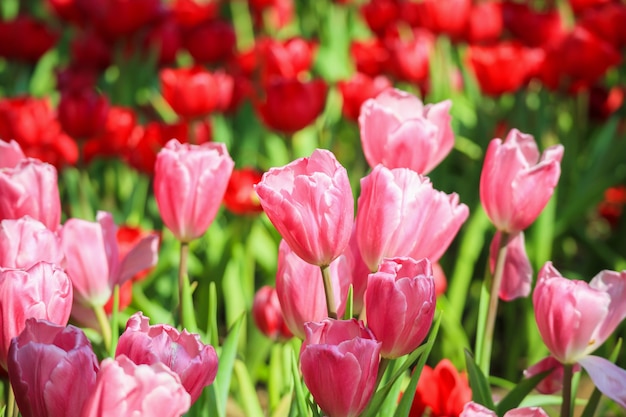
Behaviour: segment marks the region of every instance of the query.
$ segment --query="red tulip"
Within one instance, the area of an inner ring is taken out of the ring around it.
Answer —
[[[535,11],[531,6],[526,3],[515,2],[509,0],[502,2],[503,18],[506,29],[518,40],[530,47],[538,47],[548,45],[561,39],[565,34],[565,27],[560,15],[557,10],[551,9],[541,12]],[[528,30],[531,26],[534,30]]]
[[[279,301],[276,289],[269,286],[263,286],[256,292],[252,307],[252,313],[253,319],[258,329],[266,336],[271,339],[286,340],[294,336],[286,325],[282,312],[281,305]]]
[[[78,7],[96,29],[107,38],[116,39],[122,38],[133,33],[145,25],[156,20],[162,12],[163,6],[159,0],[75,0]]]
[[[350,53],[353,61],[354,61],[357,72],[366,74],[371,77],[375,77],[383,73],[387,66],[390,58],[390,52],[378,38],[373,38],[373,39],[361,41],[353,40],[350,46]]]
[[[62,92],[58,108],[58,118],[63,130],[75,139],[80,140],[93,136],[101,132],[105,125],[109,108],[108,99],[103,95],[98,93],[92,89],[83,89],[79,90],[71,90]]]
[[[504,22],[502,8],[502,2],[492,0],[479,3],[472,4],[467,27],[467,32],[465,36],[468,42],[473,43],[478,43],[482,42],[491,43],[498,41],[500,38],[504,29]]]
[[[125,355],[137,365],[162,363],[178,375],[183,386],[190,396],[192,405],[199,397],[203,389],[214,381],[218,366],[218,359],[214,348],[210,345],[204,345],[200,340],[199,335],[190,333],[185,330],[181,332],[171,326],[163,324],[149,326],[149,319],[139,312],[131,316],[127,323],[126,329],[119,339],[116,351],[116,356]]]
[[[387,41],[390,50],[391,56],[389,64],[391,72],[401,80],[416,83],[424,82],[428,78],[430,69],[429,68],[430,56],[434,48],[434,38],[431,33],[421,28],[413,29],[412,36],[405,38],[395,37]]]
[[[445,34],[455,41],[463,39],[467,29],[472,2],[471,0],[425,0],[420,3],[422,14],[421,20],[424,27],[437,34]],[[449,12],[454,9],[454,13]]]
[[[262,64],[262,77],[266,82],[276,76],[288,78],[297,78],[302,74],[310,70],[315,54],[316,46],[313,42],[305,40],[301,38],[296,37],[281,41],[277,41],[270,38],[261,41],[257,43],[257,53]]]
[[[626,32],[623,27],[623,24],[626,19],[626,4],[620,3],[607,3],[603,6],[594,8],[588,10],[578,19],[578,24],[612,45],[618,50],[626,45]]]
[[[224,61],[232,57],[236,46],[236,37],[234,29],[229,22],[219,20],[209,20],[198,25],[185,33],[183,39],[183,47],[187,49],[194,59],[197,64],[212,64]]]
[[[224,204],[227,209],[232,212],[239,215],[254,214],[262,212],[263,210],[258,197],[253,187],[261,181],[263,173],[252,168],[244,168],[239,170],[235,169],[232,173],[224,197]]]
[[[19,410],[22,417],[80,417],[82,408],[94,388],[98,369],[98,360],[87,337],[79,328],[72,326],[61,326],[48,321],[31,318],[26,321],[25,327],[18,337],[13,339],[9,350],[8,363],[9,376]]]
[[[133,109],[123,107],[113,106],[110,107],[103,127],[101,131],[98,135],[87,140],[83,146],[83,159],[86,164],[98,157],[102,158],[107,157],[123,158],[128,155],[132,156],[133,152],[132,147],[140,133],[137,124],[137,118]]]
[[[58,39],[59,35],[43,23],[38,21],[27,15],[21,15],[10,21],[0,21],[0,56],[9,59],[16,59],[34,63],[38,61],[44,53],[54,46]]]
[[[272,129],[280,131],[288,134],[293,133],[311,124],[322,112],[326,103],[327,86],[323,80],[318,79],[308,82],[302,82],[296,79],[278,78],[273,78],[265,88],[265,98],[256,105],[257,111],[265,125]]]
[[[171,5],[174,15],[179,25],[185,28],[190,28],[199,24],[204,21],[212,20],[216,17],[219,11],[219,2],[216,0],[204,1],[206,0],[174,0]]]
[[[198,66],[188,68],[184,68],[174,69],[168,68],[161,70],[159,75],[161,83],[163,96],[168,103],[179,116],[189,119],[201,117],[205,116],[215,110],[219,103],[218,94],[217,94],[219,87],[215,78],[212,73]]]
[[[378,35],[383,35],[388,27],[394,24],[399,17],[400,13],[399,7],[396,1],[392,0],[372,0],[365,3],[360,9],[361,14],[365,20],[372,32]]]
[[[342,95],[343,101],[342,108],[342,112],[345,117],[353,121],[357,121],[360,113],[362,104],[368,99],[376,97],[383,91],[392,87],[391,81],[386,77],[381,75],[373,78],[363,73],[356,72],[349,80],[339,82],[338,87]]]

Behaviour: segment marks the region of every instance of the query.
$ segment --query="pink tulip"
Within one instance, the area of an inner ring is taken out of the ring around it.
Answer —
[[[50,262],[59,266],[63,266],[64,255],[60,244],[60,240],[57,234],[47,229],[45,225],[29,216],[25,216],[17,220],[9,219],[0,221],[0,267],[24,269],[28,268],[40,261]]]
[[[40,262],[25,270],[4,268],[0,268],[0,364],[5,370],[7,366],[7,356],[12,338],[18,336],[22,331],[28,318],[44,319],[63,326],[67,324],[70,314],[72,302],[72,288],[71,283],[65,272],[56,266],[46,262]]]
[[[234,162],[229,155],[225,145],[221,143],[205,143],[201,145],[183,144],[172,138],[158,154],[155,167],[154,190],[155,196],[160,213],[164,223],[181,242],[188,242],[200,237],[206,232],[214,219],[222,201],[234,166]]]
[[[270,169],[255,188],[263,208],[269,219],[296,254],[311,265],[327,266],[342,253],[348,244],[354,219],[354,201],[346,169],[338,163],[331,151],[316,149],[309,158],[301,158],[283,167]]]
[[[14,140],[9,141],[11,142],[6,142],[0,139],[0,169],[5,168],[14,168],[22,159],[27,159],[18,143]]]
[[[547,375],[534,387],[537,391],[543,394],[554,394],[562,389],[563,383],[564,370],[563,365],[558,360],[551,356],[548,356],[530,367],[524,371],[524,378],[530,378],[540,373],[547,371],[552,371]],[[574,371],[576,372],[580,370],[580,366],[575,364]]]
[[[210,345],[204,345],[200,340],[199,335],[190,333],[185,330],[181,332],[167,324],[149,325],[149,319],[139,312],[131,316],[127,323],[126,329],[119,339],[116,351],[116,356],[125,355],[137,365],[143,364],[150,365],[160,362],[166,365],[173,372],[178,375],[182,384],[191,397],[192,404],[199,398],[203,389],[214,381],[218,366],[218,359],[214,348]]]
[[[276,290],[285,321],[291,332],[303,340],[305,336],[305,323],[311,321],[320,321],[328,317],[325,292],[321,273],[319,268],[302,260],[289,246],[286,241],[282,240],[279,246],[278,262],[276,280]],[[330,273],[335,303],[338,315],[342,316],[345,310],[345,303],[350,283],[350,266],[343,254],[330,264]]]
[[[152,365],[137,365],[123,355],[114,359],[108,358],[102,361],[100,370],[97,376],[95,387],[83,410],[81,417],[125,417],[144,416],[179,417],[188,411],[190,407],[190,397],[180,382],[179,377],[162,363],[156,363]]]
[[[111,214],[106,212],[98,212],[96,223],[80,219],[70,219],[66,222],[61,231],[61,244],[66,257],[66,269],[73,284],[76,302],[88,307],[104,306],[111,295],[115,285],[121,285],[139,272],[156,264],[158,247],[158,237],[155,233],[143,237],[120,261],[118,243],[116,237],[116,228]]]
[[[587,372],[599,390],[619,404],[626,408],[626,371],[605,359],[589,355],[594,351],[611,335],[626,316],[626,272],[602,271],[589,282],[565,279],[548,261],[539,273],[538,281],[533,296],[533,302],[538,328],[543,340],[553,357],[563,364],[580,364]]]
[[[465,406],[459,417],[497,417],[497,414],[493,411],[477,403],[469,402]],[[542,409],[538,407],[524,407],[510,410],[504,414],[504,417],[548,417],[548,414]]]
[[[432,268],[428,258],[417,261],[411,258],[385,258],[380,264],[378,272],[369,275],[367,290],[365,296],[366,313],[368,326],[378,340],[382,342],[381,355],[386,358],[394,359],[414,351],[422,342],[430,329],[434,315],[436,302],[434,280]]]
[[[362,322],[355,320],[338,320],[326,319],[321,322],[311,322],[306,324],[306,337],[303,343],[300,354],[301,369],[304,381],[316,402],[328,417],[357,417],[366,407],[373,393],[379,366],[380,344]]]
[[[492,139],[487,150],[480,180],[480,200],[487,214],[497,229],[505,232],[512,233],[526,229],[536,219],[550,199],[560,176],[560,162],[562,158],[564,149],[562,145],[551,146],[540,156],[535,140],[531,135],[522,133],[515,129],[509,132],[504,142],[500,139]]]
[[[353,313],[356,315],[360,314],[363,308],[364,302],[364,297],[367,286],[368,278],[370,272],[369,268],[365,263],[363,259],[358,245],[357,236],[356,221],[353,227],[348,249],[344,253],[351,268],[351,283],[353,287]]]
[[[287,325],[283,316],[282,310],[276,289],[266,284],[257,291],[254,298],[251,312],[254,321],[258,329],[267,337],[274,340],[287,340],[294,336]]]
[[[520,231],[508,236],[506,256],[504,262],[504,266],[502,284],[499,291],[499,295],[500,299],[507,301],[522,297],[526,297],[530,294],[532,281],[533,271],[525,247],[524,233]],[[495,235],[490,246],[490,272],[494,274],[502,232],[498,231]]]
[[[42,222],[48,229],[56,231],[60,222],[61,211],[56,169],[51,165],[32,158],[22,159],[14,168],[0,169],[0,219],[18,219],[24,216],[28,215]]]
[[[434,169],[452,150],[454,143],[454,134],[451,127],[449,111],[452,104],[450,100],[434,104],[424,105],[419,98],[406,92],[391,88],[382,92],[375,98],[369,99],[362,105],[359,122],[362,146],[366,159],[371,167],[381,164],[389,168],[409,168],[421,174],[426,174]]]
[[[469,211],[466,205],[459,203],[458,195],[454,193],[449,195],[434,189],[429,179],[409,169],[399,168],[391,170],[379,164],[372,172],[361,180],[361,193],[358,200],[357,223],[357,239],[363,259],[371,271],[376,271],[381,260],[386,257],[410,257],[414,259],[428,258],[432,263],[437,262],[446,250],[469,215]]]
[[[23,417],[81,417],[81,410],[95,384],[98,367],[98,361],[89,341],[81,329],[73,326],[60,326],[44,320],[31,319],[27,320],[24,330],[20,335],[12,340],[8,358],[8,368],[9,376],[20,412]]]

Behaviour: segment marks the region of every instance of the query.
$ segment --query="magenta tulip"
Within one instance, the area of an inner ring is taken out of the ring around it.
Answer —
[[[14,140],[9,141],[11,142],[6,142],[0,139],[0,168],[14,168],[22,159],[27,159],[18,143]]]
[[[155,196],[160,213],[164,223],[181,242],[188,242],[198,238],[206,232],[213,221],[222,201],[234,166],[234,162],[229,155],[225,145],[221,143],[205,143],[201,145],[183,144],[172,138],[158,154],[155,167],[154,190]]]
[[[564,149],[562,145],[551,146],[540,156],[535,140],[531,135],[522,133],[514,129],[509,132],[504,142],[500,139],[494,139],[490,142],[485,158],[480,180],[480,200],[488,216],[497,229],[505,232],[512,233],[526,229],[531,225],[541,212],[551,197],[560,177],[560,162],[562,158]]]
[[[434,280],[432,268],[427,258],[417,261],[411,258],[385,258],[380,264],[378,272],[369,275],[367,290],[365,296],[365,308],[368,326],[378,340],[382,342],[381,355],[386,358],[397,358],[413,351],[420,345],[425,338],[431,326],[434,315],[436,302]]]
[[[326,319],[321,322],[311,322],[306,324],[306,337],[303,343],[300,354],[301,369],[304,381],[316,402],[328,417],[356,417],[365,409],[374,391],[379,364],[380,344],[362,322],[355,320],[340,320]]]
[[[437,262],[446,250],[469,215],[468,207],[459,202],[458,195],[454,193],[449,195],[434,189],[429,179],[409,169],[399,168],[391,170],[379,164],[372,172],[361,180],[361,193],[359,197],[356,223],[358,244],[364,261],[371,271],[376,271],[381,260],[386,257],[410,257],[414,259],[428,258],[432,263]]]
[[[5,370],[7,366],[7,356],[11,340],[22,332],[28,318],[44,319],[59,325],[66,325],[70,315],[72,303],[72,287],[69,279],[63,270],[52,264],[45,262],[40,262],[25,270],[4,268],[0,268],[0,364]]]
[[[299,159],[283,167],[271,169],[263,175],[261,182],[255,188],[263,208],[269,219],[296,254],[311,265],[327,266],[343,252],[348,244],[354,219],[354,200],[346,170],[338,163],[331,151],[316,149],[310,157]]]
[[[152,365],[137,365],[128,358],[122,355],[114,359],[108,358],[102,361],[101,365],[92,394],[85,404],[81,417],[120,417],[143,416],[179,417],[188,411],[190,404],[190,396],[181,384],[178,376],[162,363],[158,362]]]
[[[484,406],[474,402],[470,402],[465,405],[463,410],[460,415],[460,417],[497,417],[497,414]],[[548,414],[542,409],[538,407],[524,407],[510,410],[504,413],[504,417],[548,417]]]
[[[320,321],[328,317],[325,292],[322,277],[319,268],[302,260],[289,246],[286,241],[282,240],[279,246],[278,262],[276,278],[276,290],[286,324],[292,333],[303,340],[305,336],[305,323],[311,321]],[[341,317],[345,310],[345,303],[350,283],[350,266],[343,255],[333,261],[330,265],[330,275],[336,310]]]
[[[28,268],[40,261],[44,261],[55,264],[59,266],[63,266],[64,255],[61,247],[60,240],[57,234],[51,231],[42,223],[28,216],[16,220],[10,219],[1,220],[0,225],[0,267],[24,269]]]
[[[82,407],[94,388],[98,369],[98,361],[89,341],[81,329],[73,326],[60,326],[44,320],[31,319],[27,320],[24,330],[20,335],[12,340],[8,357],[8,373],[22,417],[81,417]]]
[[[69,219],[64,225],[61,231],[61,244],[66,257],[66,269],[73,284],[76,302],[88,307],[103,307],[111,296],[115,285],[121,285],[139,272],[155,265],[157,261],[158,245],[158,235],[150,234],[142,238],[120,261],[118,243],[116,237],[117,230],[111,214],[106,212],[98,212],[96,222],[79,219]]]
[[[218,359],[214,348],[210,345],[204,345],[200,340],[199,335],[190,333],[185,330],[181,332],[167,324],[149,325],[149,319],[139,312],[131,316],[127,323],[126,329],[119,339],[116,351],[116,356],[125,355],[137,365],[143,364],[150,365],[160,362],[164,364],[173,372],[178,375],[183,386],[190,396],[192,405],[199,397],[203,389],[214,381],[218,367]]]
[[[61,208],[57,180],[57,170],[51,165],[32,158],[22,159],[14,168],[0,169],[0,219],[18,219],[27,215],[42,222],[48,229],[56,231],[59,226],[61,214]]]
[[[450,100],[434,104],[424,105],[419,98],[406,92],[391,88],[382,92],[375,98],[369,99],[362,105],[359,122],[362,146],[366,159],[371,167],[381,164],[389,168],[409,168],[421,174],[428,174],[447,156],[454,146],[454,134],[451,127],[449,111],[452,104]]]
[[[533,302],[538,328],[543,340],[553,357],[563,364],[580,364],[587,372],[600,391],[626,408],[626,371],[605,359],[589,355],[594,351],[611,335],[626,316],[626,272],[602,271],[589,282],[566,279],[548,261],[539,273],[538,282],[533,294]]]

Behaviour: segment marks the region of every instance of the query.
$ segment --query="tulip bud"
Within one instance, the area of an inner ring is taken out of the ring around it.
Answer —
[[[356,417],[365,409],[374,391],[379,365],[380,344],[362,323],[354,319],[345,321],[326,319],[321,322],[310,322],[305,325],[306,335],[300,354],[300,361],[304,381],[314,399],[328,417]]]
[[[200,67],[174,69],[168,68],[163,69],[160,74],[160,80],[162,87],[162,92],[163,96],[167,102],[178,115],[188,119],[206,116],[216,109],[218,102],[218,85],[212,73]]]
[[[269,286],[263,286],[256,292],[253,303],[252,310],[252,315],[257,328],[267,337],[273,339],[290,339],[293,335],[285,323],[282,312],[276,289]]]
[[[24,330],[11,343],[8,359],[8,372],[20,413],[24,417],[80,417],[82,408],[94,388],[98,367],[98,360],[87,337],[79,328],[72,326],[59,326],[44,320],[37,320],[32,318],[27,320]]]
[[[154,191],[160,214],[165,224],[180,241],[188,242],[202,236],[206,231],[214,219],[222,201],[233,169],[234,163],[229,155],[225,145],[221,143],[207,143],[200,145],[181,144],[178,140],[172,138],[158,154],[155,168]]]

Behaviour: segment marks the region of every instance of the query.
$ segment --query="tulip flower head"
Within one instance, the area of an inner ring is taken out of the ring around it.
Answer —
[[[255,188],[265,213],[292,250],[305,261],[314,265],[327,266],[345,250],[350,239],[354,217],[354,201],[346,169],[341,165],[330,151],[317,148],[310,157],[299,159],[283,167],[271,169],[263,175],[261,182]]]
[[[497,417],[497,414],[493,411],[475,402],[468,402],[464,407],[459,417]],[[510,410],[505,413],[503,417],[548,417],[548,414],[542,409],[538,407],[524,407]]]
[[[380,344],[369,330],[364,327],[363,323],[356,320],[340,320],[326,319],[321,322],[310,322],[305,325],[306,335],[300,354],[301,367],[304,381],[316,402],[328,417],[354,417],[359,415],[366,407],[373,393],[379,365]]]
[[[266,336],[274,340],[289,340],[293,335],[287,326],[284,318],[282,312],[276,289],[267,285],[260,288],[255,295],[252,308],[252,315],[257,328]]]
[[[188,242],[198,238],[205,233],[216,216],[228,184],[234,166],[234,162],[229,155],[225,145],[221,143],[205,143],[201,145],[183,144],[172,138],[158,154],[155,167],[154,190],[159,211],[164,223],[181,242]]]
[[[11,140],[10,142],[6,142],[0,139],[0,168],[12,168],[16,166],[21,160],[26,158],[20,146],[15,140]]]
[[[50,230],[42,223],[28,216],[25,216],[17,220],[9,219],[2,220],[0,223],[0,267],[18,268],[25,269],[29,268],[36,263],[40,261],[46,261],[59,266],[63,266],[64,256],[61,246],[58,234]]]

